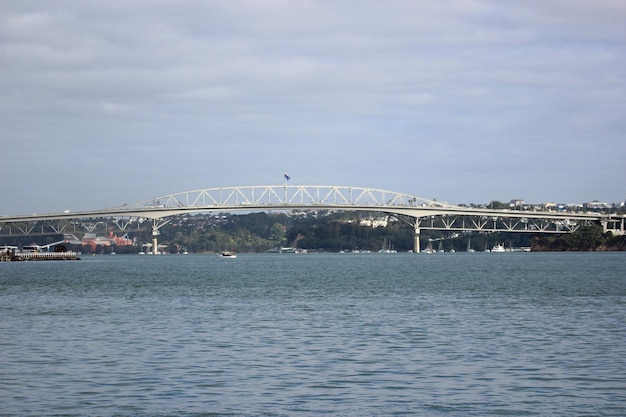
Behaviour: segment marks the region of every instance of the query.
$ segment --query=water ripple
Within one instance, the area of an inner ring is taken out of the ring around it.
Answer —
[[[0,281],[0,397],[3,416],[202,416],[417,415],[626,415],[626,331],[622,325],[626,293],[626,257],[622,254],[482,254],[432,257],[416,255],[343,257],[338,255],[282,256],[242,254],[234,263],[219,262],[212,257],[94,257],[78,263],[41,263],[3,269]]]

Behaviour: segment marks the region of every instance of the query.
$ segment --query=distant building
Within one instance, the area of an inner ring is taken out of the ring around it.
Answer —
[[[81,242],[82,246],[86,247],[86,246],[90,247],[92,251],[96,250],[97,246],[105,247],[116,246],[120,247],[123,246],[129,246],[134,245],[135,242],[133,240],[129,239],[127,234],[122,235],[124,236],[119,237],[115,234],[113,232],[109,232],[108,236],[98,236],[94,233],[85,233]]]
[[[579,211],[583,209],[583,204],[579,203],[569,203],[564,205],[567,210],[570,211]]]
[[[360,226],[370,227],[374,228],[379,227],[387,227],[389,221],[389,217],[378,217],[380,218],[375,218],[361,219],[359,223]]]
[[[528,203],[527,203],[522,199],[514,199],[509,202],[509,204],[510,208],[516,210],[530,210],[533,206]]]
[[[596,200],[593,200],[595,201],[585,203],[583,204],[584,208],[591,210],[606,209],[608,209],[612,207],[608,204],[604,202],[600,202]]]

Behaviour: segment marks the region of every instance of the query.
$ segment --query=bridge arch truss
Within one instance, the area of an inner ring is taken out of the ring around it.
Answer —
[[[331,207],[337,209],[346,209],[350,207],[369,207],[373,209],[384,207],[449,207],[451,205],[406,194],[378,189],[358,187],[323,186],[284,186],[227,187],[203,189],[165,195],[127,205],[120,206],[115,209],[119,210],[152,209],[157,213],[159,209],[192,211],[196,209],[202,211],[213,209],[220,210],[226,209],[237,210],[244,210],[248,208],[295,209],[300,208]]]

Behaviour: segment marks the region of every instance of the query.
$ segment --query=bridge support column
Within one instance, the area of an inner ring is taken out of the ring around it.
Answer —
[[[159,233],[158,229],[157,228],[153,226],[152,237],[152,245],[153,255],[157,255],[158,253],[158,241],[157,237]]]
[[[154,255],[158,255],[159,253],[159,239],[156,238],[159,234],[159,227],[158,229],[156,219],[152,225],[152,254]]]
[[[152,253],[155,255],[159,254],[158,253],[158,241],[157,236],[160,234],[159,229],[163,226],[170,222],[170,220],[154,219],[153,218],[152,241]]]
[[[416,224],[414,227],[414,253],[420,253],[420,229],[418,225]]]

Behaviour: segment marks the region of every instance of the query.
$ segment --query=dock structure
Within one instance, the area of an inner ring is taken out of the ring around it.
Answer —
[[[0,262],[23,261],[41,261],[64,260],[80,260],[78,253],[72,251],[60,252],[19,252],[15,253],[9,251],[0,252]]]

